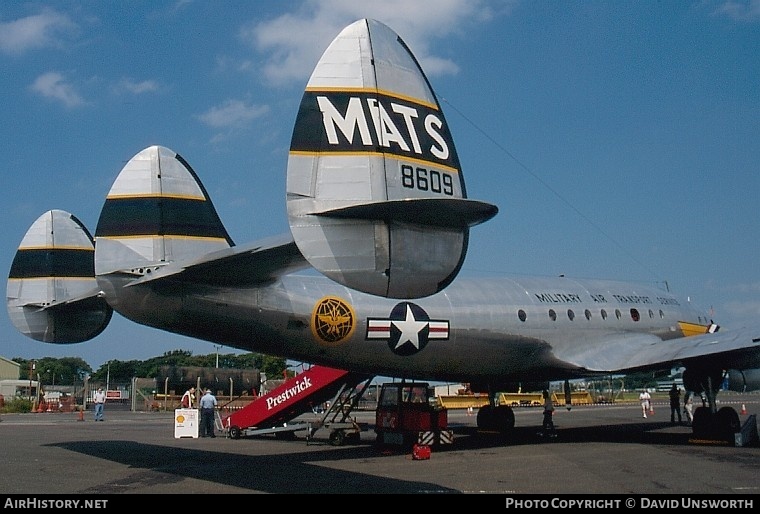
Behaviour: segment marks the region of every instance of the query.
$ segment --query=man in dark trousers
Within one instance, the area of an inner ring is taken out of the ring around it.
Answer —
[[[682,419],[680,401],[680,390],[674,382],[669,392],[669,396],[671,413],[671,424],[675,424],[675,417],[677,414],[678,420],[678,424],[682,424]]]
[[[200,437],[215,437],[215,410],[217,406],[217,400],[209,388],[206,388],[204,395],[200,398]]]
[[[548,390],[544,390],[542,394],[544,402],[542,429],[540,433],[543,437],[548,437],[552,438],[556,437],[555,427],[553,421],[553,414],[554,410],[552,396]]]

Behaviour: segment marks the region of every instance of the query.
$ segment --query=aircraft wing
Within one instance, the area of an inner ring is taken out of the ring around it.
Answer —
[[[555,349],[555,355],[562,360],[573,363],[592,372],[613,372],[671,367],[691,360],[708,358],[722,363],[724,368],[747,367],[747,359],[756,354],[760,343],[760,327],[729,330],[722,329],[718,332],[668,340],[664,340],[654,335],[637,333],[622,334],[610,334],[595,344],[582,349],[580,345],[569,346],[565,351]],[[753,363],[754,368],[760,363]]]
[[[268,283],[285,274],[310,267],[289,235],[281,235],[244,245],[231,247],[209,253],[191,261],[179,263],[170,263],[157,269],[153,272],[134,281],[129,285],[135,285],[170,277],[174,280],[217,286],[248,286]]]

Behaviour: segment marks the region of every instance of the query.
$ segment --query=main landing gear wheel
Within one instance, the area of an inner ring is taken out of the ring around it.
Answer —
[[[692,422],[692,430],[695,437],[702,438],[709,436],[711,429],[712,414],[708,407],[699,407],[695,409]]]
[[[477,427],[482,430],[492,430],[494,425],[493,416],[493,412],[494,408],[490,405],[486,405],[478,409],[477,418],[476,416]]]
[[[511,407],[503,405],[494,407],[490,405],[486,405],[479,409],[477,417],[477,425],[480,430],[495,431],[502,433],[507,433],[514,429],[515,421],[514,413]]]
[[[725,440],[732,443],[735,441],[735,434],[741,430],[741,425],[739,417],[736,411],[731,407],[725,406],[718,410],[715,416],[715,428],[718,436],[721,440]]]
[[[735,438],[735,434],[741,430],[741,425],[739,417],[737,413],[732,407],[725,406],[713,414],[708,407],[698,407],[695,411],[692,426],[694,436],[698,438],[713,438],[731,443],[733,443]]]

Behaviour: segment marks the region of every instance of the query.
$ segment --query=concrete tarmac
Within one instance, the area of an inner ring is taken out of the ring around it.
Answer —
[[[616,494],[755,495],[760,491],[760,448],[756,445],[743,447],[693,440],[690,427],[671,424],[668,404],[655,404],[655,414],[643,420],[638,404],[559,407],[554,417],[559,437],[546,442],[536,434],[542,419],[541,407],[515,408],[516,426],[514,437],[507,441],[475,430],[475,416],[462,411],[449,411],[449,423],[455,430],[455,443],[449,447],[433,449],[430,460],[413,460],[407,450],[375,447],[373,412],[357,412],[357,421],[370,424],[358,441],[333,447],[326,429],[319,430],[310,441],[300,432],[295,440],[281,440],[271,436],[245,437],[233,441],[220,433],[216,438],[176,438],[173,412],[145,413],[106,407],[104,422],[93,422],[93,411],[86,412],[82,421],[76,413],[3,414],[0,418],[2,457],[0,464],[0,491],[6,495],[35,495],[198,494],[263,493],[286,494],[349,494],[460,493],[510,495]],[[749,413],[740,416],[742,423],[760,407],[760,395],[721,395],[721,405],[732,405],[739,413],[743,404]]]

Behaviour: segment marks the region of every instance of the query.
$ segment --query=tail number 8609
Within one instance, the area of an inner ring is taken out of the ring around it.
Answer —
[[[454,195],[453,178],[451,174],[434,170],[430,170],[420,167],[414,167],[407,165],[401,165],[402,182],[402,186],[406,188],[417,189],[423,191],[430,191],[441,194],[450,195]]]

